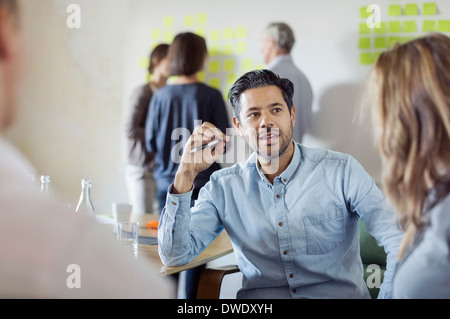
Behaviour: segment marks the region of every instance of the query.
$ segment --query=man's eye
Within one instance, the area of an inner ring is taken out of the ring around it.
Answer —
[[[247,116],[250,117],[255,117],[259,115],[257,112],[252,112],[254,113],[251,113]]]

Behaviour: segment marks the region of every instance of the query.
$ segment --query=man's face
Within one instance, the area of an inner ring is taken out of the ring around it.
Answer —
[[[19,25],[14,16],[10,13],[6,7],[0,8],[0,35],[1,46],[0,69],[0,131],[11,125],[14,121],[17,107],[22,74],[22,66],[24,45]]]
[[[263,159],[267,161],[278,158],[285,152],[291,143],[293,128],[295,121],[295,107],[292,108],[290,113],[280,89],[276,86],[269,86],[248,90],[243,92],[240,97],[240,121],[235,116],[233,119],[239,133],[246,141],[253,150]]]

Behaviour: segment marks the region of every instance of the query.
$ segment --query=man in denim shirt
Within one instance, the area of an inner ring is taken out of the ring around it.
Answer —
[[[292,104],[293,86],[289,80],[280,78],[270,70],[248,72],[235,82],[230,91],[230,98],[234,111],[233,121],[239,133],[254,151],[247,161],[216,172],[201,191],[195,207],[189,208],[193,181],[197,174],[208,167],[223,154],[228,137],[210,123],[197,127],[187,143],[174,183],[170,186],[166,206],[161,217],[158,239],[160,256],[166,265],[181,265],[189,262],[199,254],[225,229],[230,237],[243,278],[243,286],[238,293],[237,298],[370,298],[364,281],[359,242],[359,218],[363,219],[368,230],[388,254],[386,271],[379,298],[391,298],[392,277],[402,234],[396,226],[393,213],[386,203],[385,198],[372,179],[355,159],[348,155],[325,150],[307,148],[292,141],[292,131],[295,124],[295,108]],[[191,153],[191,149],[215,139],[222,139],[214,148],[206,147],[202,151]]]

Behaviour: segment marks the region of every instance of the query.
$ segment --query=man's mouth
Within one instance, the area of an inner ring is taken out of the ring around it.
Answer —
[[[260,142],[262,142],[266,144],[272,144],[277,142],[279,138],[279,134],[273,131],[262,134],[260,134],[258,138]]]

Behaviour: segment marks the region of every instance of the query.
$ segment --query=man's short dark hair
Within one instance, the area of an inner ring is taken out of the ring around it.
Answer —
[[[247,90],[252,89],[270,86],[276,86],[280,89],[290,113],[293,105],[294,86],[292,82],[285,78],[281,78],[276,74],[269,70],[255,70],[247,73],[242,76],[234,83],[229,92],[228,97],[233,108],[234,115],[240,120],[240,106],[239,102],[241,94]]]
[[[185,33],[181,33],[176,36],[170,46],[168,55],[169,63],[169,70],[170,74],[175,76],[184,75],[188,76],[193,75],[203,69],[206,57],[207,57],[207,48],[205,39],[202,37],[193,33],[187,32]]]

